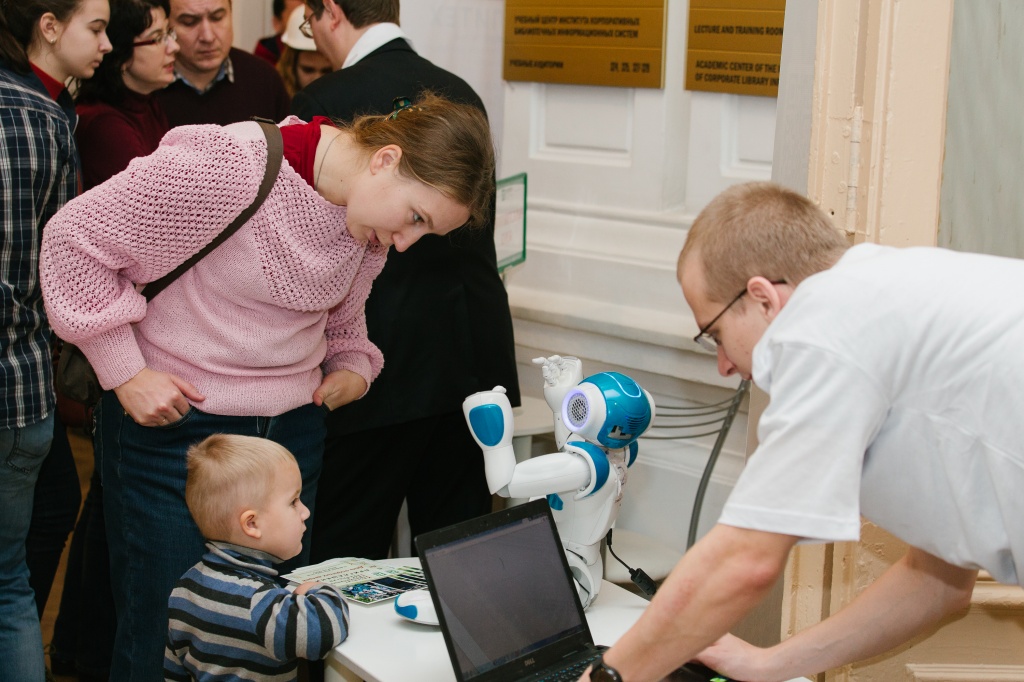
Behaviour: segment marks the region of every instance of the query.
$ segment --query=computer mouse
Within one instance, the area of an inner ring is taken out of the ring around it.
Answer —
[[[405,618],[414,622],[431,625],[439,625],[435,608],[428,590],[423,589],[402,593],[395,599],[394,606],[396,613]]]

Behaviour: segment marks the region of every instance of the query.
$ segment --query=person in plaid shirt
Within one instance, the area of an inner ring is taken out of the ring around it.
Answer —
[[[0,680],[43,681],[45,670],[37,610],[26,561],[25,543],[31,518],[35,482],[53,437],[55,404],[49,331],[37,275],[42,228],[54,213],[77,192],[77,154],[72,135],[75,118],[72,101],[63,84],[72,78],[89,78],[111,47],[104,31],[110,15],[107,0],[0,0],[0,287],[0,447],[0,585],[0,651],[4,651]]]

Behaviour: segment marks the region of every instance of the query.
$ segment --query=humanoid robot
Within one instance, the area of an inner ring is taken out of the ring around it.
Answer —
[[[474,394],[465,399],[463,408],[469,428],[483,452],[486,476],[491,493],[506,497],[547,497],[583,606],[588,607],[599,593],[603,572],[600,544],[617,517],[629,468],[637,458],[637,439],[648,429],[656,408],[650,394],[629,377],[616,372],[603,372],[584,379],[579,358],[555,356],[533,359],[543,372],[545,399],[553,414],[555,440],[559,451],[517,462],[512,448],[513,412],[502,386]]]

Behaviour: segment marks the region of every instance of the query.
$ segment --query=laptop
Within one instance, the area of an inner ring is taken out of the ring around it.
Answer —
[[[607,647],[595,645],[546,499],[540,499],[417,536],[414,541],[458,682],[535,682],[566,679],[574,682]],[[667,679],[677,682],[730,682],[725,678],[701,666],[685,666]]]

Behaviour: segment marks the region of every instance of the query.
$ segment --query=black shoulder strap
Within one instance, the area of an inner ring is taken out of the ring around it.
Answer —
[[[277,177],[283,159],[283,144],[281,132],[277,125],[267,119],[253,118],[262,128],[268,142],[267,164],[259,190],[253,202],[246,208],[215,238],[202,249],[167,275],[146,285],[142,293],[150,301],[185,272],[220,245],[252,217],[266,199]]]

